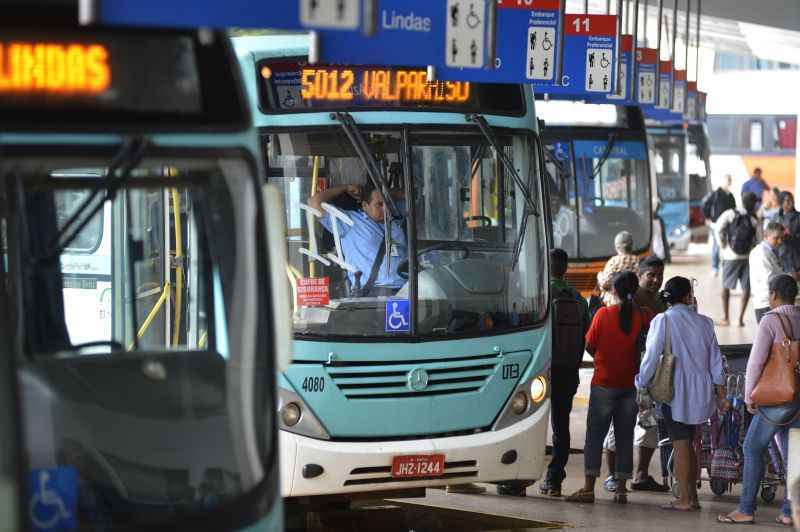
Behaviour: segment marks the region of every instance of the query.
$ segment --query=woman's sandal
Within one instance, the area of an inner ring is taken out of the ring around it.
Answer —
[[[581,489],[568,496],[564,500],[567,502],[578,503],[593,504],[595,501],[595,497],[594,492]]]
[[[722,524],[741,525],[751,525],[755,523],[755,520],[753,519],[745,521],[739,521],[735,520],[728,515],[717,515],[717,522]]]
[[[620,504],[627,504],[628,501],[627,496],[627,492],[619,492],[619,491],[614,494],[614,498],[613,499],[615,503]]]
[[[783,526],[790,527],[793,525],[793,520],[789,517],[783,515],[779,515],[775,520],[776,523]]]

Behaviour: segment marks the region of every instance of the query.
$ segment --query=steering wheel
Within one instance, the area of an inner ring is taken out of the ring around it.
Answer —
[[[459,250],[464,253],[462,260],[468,258],[470,254],[470,250],[463,242],[441,242],[436,244],[417,250],[416,256],[417,258],[426,253],[439,250]],[[408,269],[409,263],[408,259],[405,259],[399,263],[397,268],[398,276],[405,280],[408,280]]]
[[[478,215],[473,216],[469,216],[464,218],[464,222],[478,221],[483,222],[482,227],[490,227],[493,223],[492,219],[486,216]]]

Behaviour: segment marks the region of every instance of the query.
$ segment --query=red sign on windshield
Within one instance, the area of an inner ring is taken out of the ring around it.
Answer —
[[[315,307],[328,305],[330,301],[329,294],[330,277],[323,277],[321,278],[301,278],[297,280],[297,305],[307,307]]]

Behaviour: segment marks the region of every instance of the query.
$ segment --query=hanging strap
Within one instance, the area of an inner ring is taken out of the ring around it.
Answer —
[[[665,339],[664,352],[672,355],[670,335],[669,334],[669,329],[667,315],[668,314],[664,313],[664,317]]]

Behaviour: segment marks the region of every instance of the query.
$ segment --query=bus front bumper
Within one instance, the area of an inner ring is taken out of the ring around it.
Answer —
[[[313,439],[280,430],[280,451],[282,496],[287,497],[310,496],[433,487],[470,482],[487,482],[511,480],[538,480],[543,472],[550,407],[549,399],[535,413],[504,429],[461,436],[397,441],[338,442]],[[445,475],[434,479],[394,479],[391,475],[392,460],[396,455],[445,454]],[[500,460],[505,456],[506,462],[515,454],[515,461],[505,464]],[[319,472],[318,466],[323,470],[316,477],[306,478],[313,472]]]

